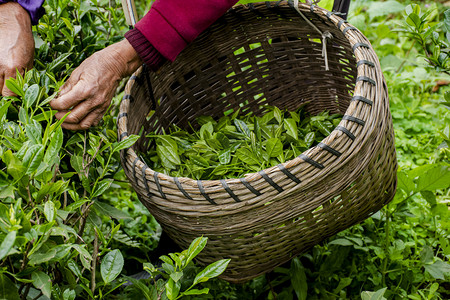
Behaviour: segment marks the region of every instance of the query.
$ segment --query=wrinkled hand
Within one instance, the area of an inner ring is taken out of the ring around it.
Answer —
[[[56,118],[60,119],[69,112],[70,112],[62,124],[63,128],[71,130],[85,130],[99,123],[110,104],[120,80],[126,76],[131,75],[142,63],[134,49],[127,40],[111,45],[87,58],[80,66],[73,71],[70,77],[60,90],[58,96],[50,102],[50,106],[57,111]]]
[[[5,85],[5,80],[11,77],[16,77],[16,69],[22,74],[27,70],[32,68],[34,56],[34,39],[32,33],[30,16],[26,10],[21,7],[18,3],[12,2],[8,2],[0,5],[0,95],[7,96],[15,95]]]

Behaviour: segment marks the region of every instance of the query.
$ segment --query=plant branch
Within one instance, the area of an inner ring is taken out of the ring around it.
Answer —
[[[91,281],[91,291],[94,296],[94,294],[96,286],[96,269],[98,253],[98,235],[97,230],[98,229],[94,228],[95,235],[94,236],[94,242],[93,247],[94,247],[93,251],[92,262]]]
[[[82,237],[85,227],[90,209],[94,202],[91,202],[85,207],[81,215],[81,219],[79,228],[78,235],[76,243],[81,243],[82,241]]]

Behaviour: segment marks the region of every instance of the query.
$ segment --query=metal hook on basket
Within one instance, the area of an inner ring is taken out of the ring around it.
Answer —
[[[326,42],[327,38],[333,38],[332,34],[328,31],[323,32],[316,26],[302,13],[298,7],[299,2],[298,0],[294,0],[294,8],[307,23],[322,36],[322,57],[324,57],[325,63],[325,70],[328,71],[329,69],[327,51]]]

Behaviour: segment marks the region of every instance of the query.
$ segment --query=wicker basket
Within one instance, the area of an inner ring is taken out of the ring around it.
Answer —
[[[299,5],[299,9],[319,30],[314,29],[288,2],[267,2],[233,8],[184,50],[173,63],[165,64],[156,74],[141,67],[129,80],[118,118],[119,138],[124,139],[130,134],[144,134],[176,124],[184,129],[199,116],[208,115],[219,119],[229,109],[264,113],[264,104],[274,105],[282,109],[294,110],[306,102],[311,102],[305,107],[313,115],[325,110],[345,114],[338,127],[318,145],[308,150],[293,160],[238,179],[199,181],[188,178],[175,178],[152,171],[136,153],[148,150],[148,140],[141,138],[132,148],[122,151],[122,163],[129,180],[144,204],[172,239],[185,249],[194,238],[204,235],[209,238],[207,246],[197,259],[199,263],[208,264],[223,258],[232,258],[229,267],[221,278],[233,282],[243,282],[269,271],[336,233],[365,219],[389,202],[395,194],[397,166],[393,131],[386,86],[377,57],[367,39],[356,29],[334,14],[315,6]],[[322,53],[322,37],[319,31],[332,33],[326,44],[328,71]]]

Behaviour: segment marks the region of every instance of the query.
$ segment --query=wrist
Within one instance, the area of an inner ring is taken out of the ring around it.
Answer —
[[[134,73],[143,63],[141,59],[136,51],[128,41],[125,39],[115,44],[118,61],[121,65],[121,74],[120,74],[122,78],[130,75]]]

